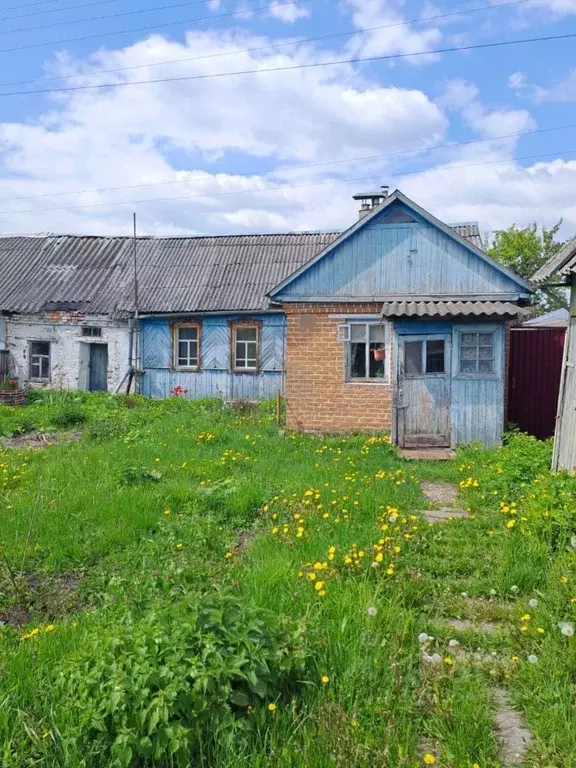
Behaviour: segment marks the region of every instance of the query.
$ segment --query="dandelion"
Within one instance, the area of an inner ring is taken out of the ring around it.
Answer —
[[[436,763],[436,759],[434,755],[430,753],[426,753],[423,757],[423,761],[425,765],[435,765]]]
[[[497,593],[496,589],[491,588],[489,594],[492,596],[496,596],[497,594]]]
[[[450,657],[445,657],[444,660],[443,659],[445,665],[450,666],[454,664],[454,663],[453,659]]]
[[[541,627],[539,627],[538,626],[537,631],[539,634],[543,634],[545,633],[545,629]]]
[[[530,654],[527,658],[527,659],[530,664],[534,664],[538,662],[538,657],[534,654]]]
[[[576,549],[576,536],[572,536],[570,540],[570,546],[573,548],[571,549]]]
[[[52,632],[56,630],[56,626],[53,624],[51,624],[44,627],[44,632]]]
[[[423,632],[418,635],[418,642],[422,644],[427,642],[432,639],[427,633]]]
[[[455,639],[451,639],[448,644],[451,648],[459,647],[460,645],[459,641]]]
[[[330,680],[329,676],[325,675],[322,675],[321,679],[321,683],[322,685],[326,685],[328,684]]]
[[[528,601],[528,605],[532,608],[536,608],[538,605],[538,601],[536,598],[532,598]]]
[[[171,510],[169,509],[165,509],[164,511],[163,509],[163,514],[167,516],[171,514]]]
[[[461,597],[466,598],[468,597],[468,593],[466,592],[461,592]]]
[[[233,557],[233,553],[229,551],[230,552],[226,552],[225,557],[227,559],[231,559]]]
[[[558,626],[562,634],[567,637],[570,637],[574,636],[575,632],[573,624],[566,622],[559,622]]]
[[[512,519],[508,521],[506,525],[507,528],[511,529],[516,525],[516,521],[513,519]]]
[[[320,580],[317,580],[315,584],[315,590],[319,592],[323,590],[324,586],[324,582]]]
[[[568,582],[568,577],[567,577],[563,575],[562,577],[561,575],[560,582],[563,584],[567,584]]]
[[[277,705],[274,703],[272,702],[268,704],[268,710],[271,712],[275,712],[277,709]]]
[[[367,608],[367,614],[372,617],[376,616],[377,614],[377,608],[372,606],[371,606]]]
[[[184,544],[180,542],[176,544],[176,549],[178,550],[182,550],[184,546]]]
[[[530,621],[531,617],[531,615],[529,614],[525,614],[521,617],[520,621],[525,622]]]
[[[514,585],[510,587],[510,591],[516,594],[517,593],[519,592],[519,587],[516,585]]]

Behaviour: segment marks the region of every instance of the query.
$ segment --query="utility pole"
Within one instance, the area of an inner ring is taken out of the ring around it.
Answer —
[[[139,307],[138,273],[137,252],[137,220],[136,211],[133,214],[133,241],[132,245],[133,265],[133,284],[134,306],[134,317],[132,321],[133,326],[130,332],[130,372],[128,377],[126,394],[130,393],[131,388],[135,373],[136,365],[138,357],[137,350]]]

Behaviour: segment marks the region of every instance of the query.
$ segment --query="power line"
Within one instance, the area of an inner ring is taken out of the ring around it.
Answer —
[[[220,14],[212,14],[208,16],[163,23],[163,24],[148,25],[136,28],[131,28],[110,32],[93,34],[53,41],[28,44],[28,45],[0,49],[0,53],[5,53],[59,45],[75,42],[79,42],[137,32],[142,32],[187,24],[199,21],[211,20],[234,16],[241,16],[243,14],[305,2],[309,2],[312,0],[285,0],[287,1],[274,3],[262,6],[246,8]]]
[[[67,20],[46,24],[23,28],[18,28],[10,30],[1,30],[0,35],[4,35],[36,31],[57,27],[118,18],[151,12],[167,10],[197,5],[201,4],[205,4],[210,0],[186,0],[188,1],[169,5],[165,5],[120,12],[98,16],[88,17],[80,19]],[[12,17],[9,19],[0,19],[0,21],[11,20],[18,17]]]
[[[449,142],[428,147],[422,147],[390,153],[347,158],[317,162],[315,163],[276,167],[265,170],[251,176],[261,176],[295,170],[303,170],[331,165],[360,162],[379,159],[390,159],[400,156],[428,152],[443,149],[450,149],[513,138],[515,138],[567,129],[576,128],[576,123],[566,125],[544,128],[481,139],[477,139],[461,142]],[[132,189],[138,189],[179,184],[188,184],[193,181],[204,180],[205,176],[195,176],[184,179],[173,179],[145,184],[126,185],[114,187],[43,193],[34,195],[13,196],[0,198],[0,202],[48,198],[61,196],[91,194]]]
[[[55,8],[7,17],[0,18],[0,21],[14,20],[36,16],[62,12],[69,10],[75,10],[83,8],[106,4],[117,2],[117,0],[93,0],[91,2],[69,6],[65,6],[61,8]],[[46,4],[44,3],[29,3],[17,7],[5,8],[1,8],[0,13],[12,10],[20,10],[23,8]],[[55,2],[60,0],[46,0],[49,2]]]
[[[368,176],[333,180],[297,185],[288,185],[259,189],[239,190],[153,199],[133,200],[49,208],[42,208],[24,209],[13,211],[0,211],[0,216],[29,213],[40,213],[83,209],[113,207],[115,206],[170,202],[246,194],[258,194],[336,184],[378,179],[377,175]],[[431,167],[412,171],[389,174],[389,177],[401,177],[432,172],[453,170],[514,162],[521,160],[540,159],[559,155],[576,154],[576,150],[559,150],[552,153],[538,154],[470,164],[463,164]]]
[[[7,7],[0,9],[3,12],[13,10],[20,10],[21,8],[32,7],[49,4],[54,2],[58,2],[61,0],[35,0],[35,2],[20,4],[17,6],[13,6]]]
[[[462,46],[458,46],[407,53],[402,53],[326,61],[303,64],[219,73],[215,73],[187,76],[169,77],[136,81],[85,85],[23,91],[12,91],[0,93],[0,97],[20,95],[28,95],[127,87],[138,85],[203,80],[254,74],[261,74],[292,71],[339,65],[401,59],[413,57],[495,48],[529,43],[557,41],[576,38],[576,32],[560,35],[539,37]],[[5,52],[10,49],[0,49],[0,53]],[[289,4],[303,0],[292,0]],[[263,6],[267,8],[272,6]]]
[[[303,38],[269,45],[190,57],[148,63],[140,65],[88,72],[71,75],[5,83],[0,83],[0,87],[6,87],[63,80],[142,69],[151,67],[182,63],[245,53],[252,53],[315,42],[363,34],[412,24],[439,20],[452,17],[529,3],[534,0],[509,0],[511,1],[493,5],[487,5],[479,7],[429,16],[420,17],[410,20],[354,30],[307,38]]]

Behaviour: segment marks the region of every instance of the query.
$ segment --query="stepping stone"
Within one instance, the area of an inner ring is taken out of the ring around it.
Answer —
[[[399,452],[401,457],[407,460],[432,460],[449,461],[455,457],[455,452],[449,449],[441,448],[429,448],[427,449],[401,449]]]
[[[498,631],[498,626],[491,622],[482,621],[478,622],[466,619],[449,619],[442,623],[456,631],[465,631],[469,630],[480,631],[490,634],[496,634]]]
[[[500,746],[504,766],[510,766],[522,764],[532,741],[532,734],[526,727],[521,716],[511,705],[508,694],[503,688],[493,688],[492,693],[498,709],[494,716],[494,728],[496,737]]]
[[[456,487],[448,483],[421,482],[421,487],[424,494],[429,501],[439,504],[455,504],[457,500],[457,491]]]
[[[426,510],[423,513],[427,521],[431,523],[435,523],[446,522],[452,519],[459,518],[467,518],[469,515],[465,511],[451,507],[442,507],[442,508]]]

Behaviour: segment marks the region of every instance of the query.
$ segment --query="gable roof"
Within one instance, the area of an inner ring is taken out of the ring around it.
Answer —
[[[399,190],[395,190],[384,202],[374,208],[366,215],[357,221],[321,251],[307,264],[300,268],[279,284],[274,289],[270,294],[271,298],[280,292],[308,269],[329,254],[339,245],[368,224],[394,203],[401,202],[430,224],[438,228],[445,234],[471,251],[481,259],[512,280],[529,294],[534,292],[533,287],[525,280],[493,259],[480,248],[458,232],[458,225],[451,227],[445,224],[411,200]]]
[[[576,273],[576,236],[565,243],[564,246],[535,273],[532,280],[537,283],[544,282],[557,273],[566,277],[571,273]]]
[[[309,262],[340,236],[340,232],[301,232],[303,233],[164,238],[141,237],[137,239],[137,253],[140,312],[147,313],[232,311],[257,311],[268,307],[267,293],[296,270]],[[64,235],[0,237],[0,311],[31,313],[47,310],[74,310],[91,314],[127,315],[133,311],[133,239],[129,237],[107,237]],[[468,223],[454,226],[473,242],[481,239],[477,224]]]

